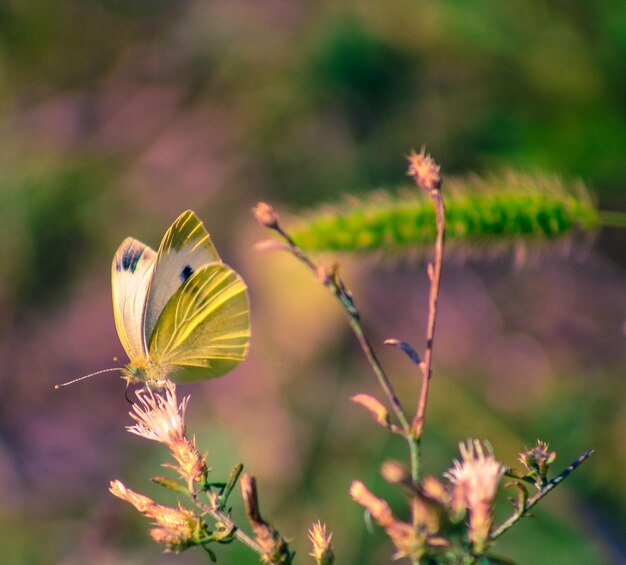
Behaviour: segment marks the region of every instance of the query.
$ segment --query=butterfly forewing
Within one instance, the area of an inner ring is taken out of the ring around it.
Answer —
[[[156,254],[151,248],[130,237],[124,240],[115,254],[112,265],[112,293],[115,324],[123,347],[131,360],[146,359],[148,354],[147,343],[143,329],[148,290],[152,276],[155,262]]]
[[[248,300],[246,286],[239,275],[222,263],[213,263],[196,271],[171,298],[163,310],[149,341],[150,357],[159,365],[172,367],[174,379],[184,382],[220,376],[246,357],[250,335]]]
[[[158,320],[166,305],[175,293],[202,267],[210,263],[221,263],[220,258],[203,224],[192,211],[188,210],[179,216],[165,234],[158,251],[151,283],[149,288],[144,327],[144,331],[147,342],[152,334]]]

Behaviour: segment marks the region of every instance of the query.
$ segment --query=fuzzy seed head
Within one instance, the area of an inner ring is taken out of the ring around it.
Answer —
[[[442,181],[440,172],[440,168],[432,158],[423,150],[419,153],[413,152],[408,156],[409,166],[407,175],[412,177],[418,186],[430,193],[440,189]]]

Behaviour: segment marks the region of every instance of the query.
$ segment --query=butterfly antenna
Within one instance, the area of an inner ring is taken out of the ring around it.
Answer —
[[[117,367],[115,368],[110,368],[102,370],[97,371],[81,377],[75,379],[64,383],[55,385],[53,388],[58,389],[92,377],[103,373],[115,371],[124,371],[123,367]]]

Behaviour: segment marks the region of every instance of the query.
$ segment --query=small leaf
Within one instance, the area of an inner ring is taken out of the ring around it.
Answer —
[[[412,346],[406,342],[400,341],[396,339],[387,339],[384,344],[399,348],[408,356],[411,361],[419,367],[421,367],[422,363],[418,353],[414,350]]]
[[[210,560],[212,563],[216,563],[217,561],[217,557],[215,553],[205,545],[203,543],[202,545],[203,549],[205,550],[208,555]]]
[[[173,491],[182,494],[188,495],[189,493],[188,489],[182,485],[177,482],[167,478],[159,476],[149,479],[156,484]]]
[[[377,423],[389,429],[391,427],[388,410],[378,399],[370,395],[361,393],[353,396],[350,399],[354,402],[361,405],[369,411]]]
[[[227,504],[228,499],[240,476],[244,468],[243,464],[240,463],[234,466],[224,487],[224,489],[220,497],[220,510],[223,510]]]

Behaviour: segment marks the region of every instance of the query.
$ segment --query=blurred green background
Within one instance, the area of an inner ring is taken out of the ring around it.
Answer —
[[[169,557],[147,538],[148,523],[106,491],[116,477],[138,491],[162,496],[146,479],[164,472],[165,450],[124,432],[130,421],[122,381],[105,376],[55,392],[52,385],[112,365],[113,356],[124,358],[114,327],[110,303],[110,262],[118,244],[130,234],[156,247],[166,227],[183,209],[194,208],[206,223],[223,258],[247,278],[252,299],[253,337],[250,359],[224,379],[179,389],[190,395],[189,424],[219,480],[240,460],[259,481],[262,510],[294,544],[301,562],[310,562],[306,528],[319,518],[332,530],[339,564],[389,563],[392,550],[379,530],[367,533],[360,508],[347,497],[348,484],[357,477],[393,502],[397,515],[406,516],[400,493],[384,484],[377,471],[386,457],[407,458],[402,441],[389,437],[347,398],[358,392],[379,393],[337,306],[302,267],[288,257],[253,252],[252,243],[267,236],[251,219],[250,208],[262,198],[290,211],[350,193],[404,184],[405,153],[424,144],[448,173],[484,172],[509,167],[582,178],[595,191],[601,209],[626,210],[626,4],[618,1],[488,1],[108,0],[3,0],[0,9],[0,562],[14,564],[156,564],[208,562],[201,550]],[[496,551],[523,564],[622,563],[626,558],[623,534],[626,528],[624,375],[626,370],[626,239],[622,231],[604,230],[583,262],[545,256],[540,265],[515,271],[508,262],[446,265],[443,284],[435,372],[424,448],[428,473],[445,472],[465,437],[489,438],[501,461],[514,465],[517,451],[540,436],[559,452],[558,470],[589,447],[598,452],[524,522],[501,538]],[[345,273],[375,344],[391,336],[423,344],[428,284],[421,265],[344,259]],[[407,407],[415,402],[417,373],[396,350],[380,352]],[[244,547],[217,547],[221,563],[246,565],[257,561]]]

